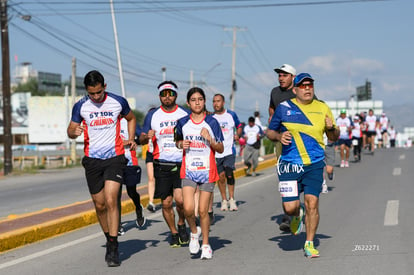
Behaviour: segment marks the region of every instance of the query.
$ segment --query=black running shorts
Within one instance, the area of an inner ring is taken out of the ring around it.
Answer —
[[[123,180],[124,168],[126,167],[127,161],[124,155],[120,155],[115,157],[108,159],[103,160],[84,156],[82,160],[82,164],[85,169],[85,174],[90,194],[97,194],[102,190],[104,186],[104,182],[108,180],[114,181],[122,184]]]

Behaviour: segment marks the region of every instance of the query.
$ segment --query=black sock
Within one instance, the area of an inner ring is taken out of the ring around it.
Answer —
[[[109,242],[109,232],[104,232],[104,234],[106,238],[107,242]]]
[[[108,242],[111,244],[117,245],[118,243],[117,236],[110,236],[108,233]]]

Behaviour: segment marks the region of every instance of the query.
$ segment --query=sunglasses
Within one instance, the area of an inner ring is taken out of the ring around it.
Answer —
[[[162,91],[158,94],[162,97],[172,96],[171,97],[177,96],[177,93],[175,91],[171,90],[164,90]]]
[[[307,84],[301,84],[296,87],[299,87],[300,89],[304,89],[308,88],[310,89],[314,88],[314,87],[313,83],[309,83]]]
[[[94,95],[98,95],[102,93],[103,91],[104,93],[104,89],[101,90],[97,92],[91,93],[93,92],[88,92],[89,95],[93,96]]]

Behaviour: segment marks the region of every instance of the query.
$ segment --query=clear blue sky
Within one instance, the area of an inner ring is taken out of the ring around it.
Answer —
[[[237,32],[237,49],[236,68],[238,89],[236,93],[236,112],[244,122],[258,106],[263,116],[263,122],[267,120],[267,112],[270,90],[277,85],[277,78],[272,69],[286,63],[295,66],[298,72],[309,72],[315,77],[317,97],[326,100],[345,100],[367,79],[373,83],[373,100],[383,100],[385,106],[414,103],[412,87],[414,56],[413,51],[414,1],[403,0],[332,3],[339,1],[248,1],[115,1],[116,21],[120,44],[127,97],[136,97],[137,109],[145,112],[151,104],[159,105],[156,87],[162,79],[161,67],[167,67],[166,77],[177,82],[180,89],[178,103],[184,102],[190,79],[190,70],[194,71],[194,81],[205,81],[204,88],[208,97],[208,108],[212,109],[212,95],[218,91],[226,95],[228,108],[231,84],[232,32],[223,29],[236,26],[243,30]],[[121,94],[109,1],[51,1],[8,0],[10,24],[9,26],[11,70],[20,62],[31,62],[35,70],[60,73],[65,81],[70,76],[72,56],[77,58],[77,75],[82,76],[91,69],[98,69],[105,75],[109,91]],[[31,21],[23,21],[21,15],[32,15]],[[325,2],[332,4],[315,4]]]

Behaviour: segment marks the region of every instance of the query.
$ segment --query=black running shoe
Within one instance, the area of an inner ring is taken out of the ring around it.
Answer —
[[[334,178],[334,173],[333,172],[331,173],[327,173],[328,177],[329,180],[333,180]]]
[[[190,243],[189,242],[189,237],[188,232],[187,232],[185,223],[181,225],[178,225],[178,228],[179,242],[181,245]]]
[[[107,254],[105,257],[108,267],[115,267],[120,266],[120,262],[119,257],[118,248],[117,244],[113,244],[107,243]]]
[[[170,247],[177,248],[177,247],[181,247],[179,239],[179,234],[177,233],[173,234],[172,233],[171,238]]]
[[[109,248],[109,242],[107,242],[106,245],[106,251],[105,258],[105,262],[108,262],[109,260],[110,249]]]
[[[146,222],[146,219],[143,215],[143,208],[141,204],[141,209],[137,209],[136,212],[137,220],[136,218],[136,223],[137,225],[140,229],[143,228]]]
[[[154,204],[150,202],[147,206],[147,210],[153,213],[156,211],[155,205]]]
[[[210,221],[210,225],[213,225],[214,223],[214,212],[212,211],[210,212],[208,212],[209,217]]]
[[[279,229],[284,232],[288,232],[292,231],[290,229],[290,218],[286,215],[285,215],[282,220],[281,224],[279,225]]]
[[[125,230],[123,226],[121,225],[120,224],[118,232],[118,236],[123,236],[125,234]]]

